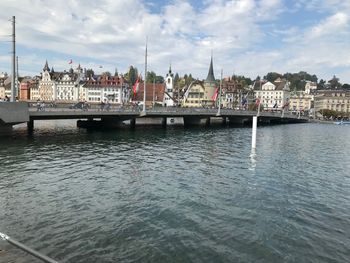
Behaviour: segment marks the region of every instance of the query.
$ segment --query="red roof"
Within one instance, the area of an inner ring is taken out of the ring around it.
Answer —
[[[146,101],[150,101],[149,102],[153,101],[153,93],[154,95],[154,100],[158,102],[163,102],[164,92],[165,88],[165,84],[164,83],[158,84],[146,83]],[[139,90],[136,95],[133,99],[135,101],[143,101],[144,91],[144,84],[145,83],[141,82],[139,84]]]

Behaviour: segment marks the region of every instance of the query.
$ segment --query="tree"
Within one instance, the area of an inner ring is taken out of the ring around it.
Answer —
[[[179,75],[177,72],[174,77],[174,86],[176,87],[178,83],[180,78],[179,79]]]
[[[265,79],[271,82],[274,82],[277,78],[282,77],[282,75],[278,73],[274,72],[269,72],[265,77],[264,75],[264,79]]]
[[[111,73],[108,71],[104,72],[100,75],[107,75],[105,76],[111,77]]]
[[[147,73],[147,78],[146,82],[149,83],[164,83],[164,77],[160,76],[157,76],[155,72],[152,71]]]
[[[130,86],[133,86],[135,83],[138,77],[138,71],[136,67],[135,69],[132,65],[131,67],[130,65],[129,70],[124,76],[125,78],[128,82]]]
[[[321,79],[320,79],[319,83],[317,85],[317,89],[321,90],[326,88],[325,83],[327,82],[325,80]]]
[[[86,76],[90,78],[94,76],[94,71],[91,69],[87,69],[86,72]]]
[[[342,89],[346,90],[350,90],[350,84],[346,84],[348,83],[342,85]]]
[[[337,89],[341,87],[342,86],[340,82],[339,83],[339,78],[338,78],[334,75],[332,79],[327,82],[330,84],[330,88],[333,89]]]

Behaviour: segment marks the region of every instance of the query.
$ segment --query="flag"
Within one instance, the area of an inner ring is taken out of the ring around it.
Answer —
[[[213,96],[212,95],[212,100],[215,101],[217,100],[218,93],[219,89],[217,87]]]
[[[256,103],[255,101],[256,106],[259,106],[260,104],[260,99],[258,98],[256,98]]]
[[[68,63],[68,64],[72,64],[73,62],[71,58]]]
[[[139,75],[134,85],[133,86],[133,93],[135,97],[136,95],[139,90],[139,85],[140,77]]]

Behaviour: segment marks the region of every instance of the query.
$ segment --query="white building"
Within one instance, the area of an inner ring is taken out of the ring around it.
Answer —
[[[100,76],[96,76],[87,80],[85,84],[82,87],[81,91],[82,95],[80,99],[85,100],[89,103],[95,103],[108,102],[112,104],[122,104],[128,101],[130,93],[129,87],[125,80],[122,76],[114,76],[102,75]]]
[[[85,76],[82,69],[79,63],[79,65],[75,71],[74,72],[72,68],[69,72],[65,72],[57,74],[55,79],[56,87],[54,93],[54,100],[59,101],[77,101],[81,100],[80,92],[81,90],[81,85],[84,80],[85,80]]]
[[[255,97],[259,99],[265,110],[270,109],[277,108],[281,108],[289,104],[290,95],[289,82],[285,80],[278,78],[273,83],[269,82],[267,82],[261,86],[261,89],[255,90]]]
[[[173,74],[171,71],[171,67],[169,67],[169,71],[166,76],[165,83],[166,84],[165,88],[163,104],[164,106],[169,107],[174,106],[175,104],[173,97],[174,96],[173,92],[174,88],[174,79]]]

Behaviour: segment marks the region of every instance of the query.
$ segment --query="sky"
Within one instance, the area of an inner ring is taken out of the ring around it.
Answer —
[[[263,76],[270,72],[280,73],[306,71],[311,74],[316,74],[319,79],[329,80],[335,75],[339,78],[341,83],[350,83],[350,0],[235,0],[231,1],[219,0],[173,0],[152,0],[148,1],[136,0],[67,0],[63,1],[41,0],[0,0],[0,72],[11,72],[11,42],[12,26],[10,21],[12,16],[16,16],[16,46],[19,63],[19,75],[39,75],[46,61],[56,71],[68,70],[71,66],[75,69],[80,63],[83,68],[91,68],[98,74],[104,71],[126,73],[131,64],[144,74],[146,37],[148,45],[148,71],[153,71],[158,75],[165,76],[171,64],[172,72],[177,72],[181,75],[191,73],[194,78],[203,79],[207,77],[211,54],[213,57],[215,78],[219,79],[221,70],[224,76],[241,75],[254,79],[258,76]],[[72,58],[73,64],[67,64]]]

